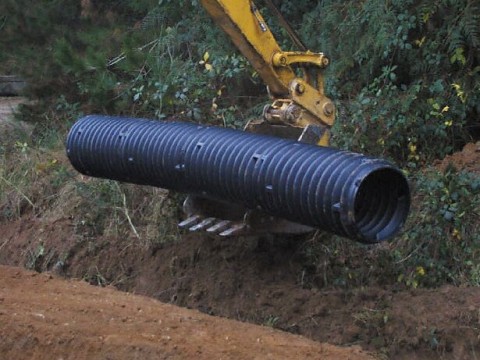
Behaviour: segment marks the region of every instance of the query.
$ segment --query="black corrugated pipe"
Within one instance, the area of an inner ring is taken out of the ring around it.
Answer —
[[[155,121],[151,120],[91,115],[84,117],[74,124],[67,138],[67,154],[73,166],[80,172],[87,175],[133,183],[160,187],[243,204],[252,209],[261,209],[269,214],[328,231],[366,243],[374,243],[393,237],[404,223],[409,210],[410,196],[408,183],[401,171],[385,160],[368,157],[360,154],[329,148],[305,144],[294,141],[223,128],[202,126],[188,123]]]

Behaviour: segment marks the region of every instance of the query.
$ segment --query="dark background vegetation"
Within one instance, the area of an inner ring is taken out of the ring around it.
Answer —
[[[312,50],[325,52],[332,61],[327,73],[326,92],[337,103],[339,114],[334,130],[334,146],[388,158],[400,165],[411,179],[415,195],[413,210],[405,231],[394,243],[373,248],[351,244],[340,238],[318,234],[305,243],[305,269],[313,274],[327,267],[337,286],[361,286],[369,282],[396,283],[406,286],[436,286],[446,283],[480,285],[480,236],[475,228],[479,225],[480,183],[477,174],[449,169],[442,173],[429,166],[433,161],[462,148],[465,143],[478,141],[480,131],[480,4],[478,0],[366,1],[293,1],[279,0],[275,3]],[[4,170],[16,159],[37,148],[61,146],[65,132],[77,117],[86,113],[118,114],[162,119],[173,116],[185,120],[239,128],[251,117],[258,116],[268,99],[261,80],[247,62],[208,18],[198,1],[142,0],[74,1],[52,0],[3,0],[0,4],[0,74],[21,74],[28,82],[27,96],[34,101],[23,107],[18,117],[34,125],[32,138],[16,144],[11,152],[1,151]],[[80,185],[76,191],[84,196],[82,206],[88,207],[94,235],[106,231],[100,224],[120,208],[129,208],[135,223],[153,220],[142,209],[147,208],[139,189],[98,182],[88,186]],[[53,158],[40,163],[55,181],[54,192],[73,176]],[[22,214],[8,199],[8,185],[0,188],[4,218],[9,219]],[[266,9],[261,8],[283,48],[288,51],[292,44]],[[16,186],[28,197],[30,193],[24,176]],[[355,277],[359,266],[371,272],[371,278]],[[175,230],[168,230],[157,241],[175,238]],[[13,167],[7,180],[11,183],[21,178]]]

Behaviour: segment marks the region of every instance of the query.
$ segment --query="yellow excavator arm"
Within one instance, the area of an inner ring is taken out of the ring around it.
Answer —
[[[322,53],[316,53],[309,51],[286,52],[281,49],[255,4],[248,0],[201,0],[202,5],[214,20],[232,40],[235,45],[249,61],[268,87],[273,103],[265,108],[264,119],[268,123],[303,129],[308,129],[309,136],[305,137],[305,141],[315,143],[319,145],[328,145],[329,135],[329,128],[333,125],[335,117],[335,108],[331,100],[325,96],[323,71],[329,63],[329,59]],[[256,132],[253,128],[259,122],[252,122],[246,129]],[[302,76],[297,76],[297,68],[301,69]]]

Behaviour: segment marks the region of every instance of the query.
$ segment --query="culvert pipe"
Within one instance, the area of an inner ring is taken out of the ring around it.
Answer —
[[[400,170],[387,161],[337,149],[306,144],[284,139],[211,126],[198,125],[189,123],[91,115],[79,119],[70,130],[66,143],[68,159],[81,174],[143,185],[149,185],[241,204],[251,209],[260,209],[269,214],[327,231],[365,243],[375,243],[394,237],[405,221],[410,207],[410,195],[408,182]]]

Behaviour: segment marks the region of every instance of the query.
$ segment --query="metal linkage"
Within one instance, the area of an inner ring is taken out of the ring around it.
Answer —
[[[164,122],[141,119],[99,116],[82,117],[72,128],[67,139],[67,154],[73,166],[83,174],[138,184],[155,186],[215,199],[227,203],[232,202],[278,217],[328,231],[366,243],[374,243],[390,238],[396,234],[403,224],[408,214],[410,202],[409,186],[402,172],[386,161],[336,149],[304,144],[294,141],[228,129],[176,122]],[[198,226],[211,228],[213,224],[204,219]],[[220,215],[215,218],[228,219]]]

